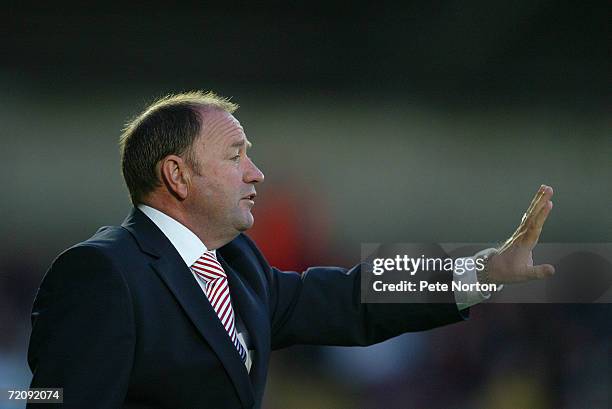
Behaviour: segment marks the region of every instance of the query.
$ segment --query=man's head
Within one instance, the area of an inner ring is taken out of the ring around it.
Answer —
[[[224,241],[251,227],[253,223],[251,212],[255,191],[254,184],[263,181],[263,175],[246,154],[247,149],[250,145],[242,127],[232,114],[239,106],[211,93],[198,92],[167,96],[152,104],[141,114],[127,124],[120,139],[122,168],[124,177],[134,204],[149,204],[167,213],[183,223],[201,237],[210,237],[206,246],[214,245],[222,236]]]

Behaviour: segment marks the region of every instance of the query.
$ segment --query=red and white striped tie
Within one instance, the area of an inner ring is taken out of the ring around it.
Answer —
[[[226,274],[213,251],[206,251],[191,267],[192,271],[205,280],[206,284],[206,295],[211,305],[215,311],[233,343],[238,351],[243,362],[246,362],[246,351],[238,339],[235,327],[235,321],[234,312],[232,307],[230,293]]]

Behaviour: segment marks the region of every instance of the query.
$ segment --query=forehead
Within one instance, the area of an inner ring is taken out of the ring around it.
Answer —
[[[212,110],[202,109],[200,112],[202,120],[202,129],[200,135],[204,144],[209,145],[213,145],[219,147],[227,147],[238,143],[249,144],[242,126],[238,120],[231,113],[216,109]]]

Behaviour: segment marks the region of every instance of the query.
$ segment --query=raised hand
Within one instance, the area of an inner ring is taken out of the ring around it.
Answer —
[[[551,199],[554,191],[550,186],[542,185],[534,197],[529,207],[523,216],[520,224],[517,229],[507,241],[498,249],[498,253],[491,257],[487,266],[488,280],[493,283],[513,283],[545,278],[553,274],[555,270],[551,264],[533,265],[532,252],[538,241],[544,224],[553,206]]]

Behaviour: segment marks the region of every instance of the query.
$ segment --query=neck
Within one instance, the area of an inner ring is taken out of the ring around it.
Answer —
[[[177,221],[186,227],[196,235],[204,244],[208,250],[215,250],[225,245],[235,238],[235,235],[231,237],[226,234],[220,234],[212,228],[211,224],[206,222],[206,218],[196,217],[189,213],[185,208],[166,201],[153,198],[141,201],[143,204],[153,208],[163,213]]]

